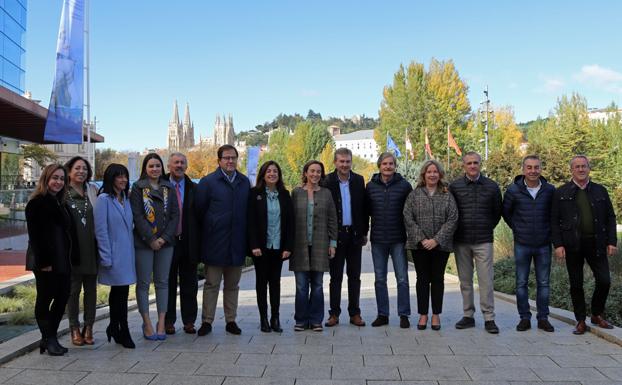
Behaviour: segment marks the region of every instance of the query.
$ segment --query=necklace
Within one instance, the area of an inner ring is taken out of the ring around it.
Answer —
[[[81,210],[81,208],[80,208],[74,199],[68,188],[66,193],[68,198],[70,202],[70,207],[78,212],[79,216],[80,216],[80,220],[84,227],[86,227],[87,223],[87,214],[89,203],[88,197],[85,194],[84,199],[84,204]]]

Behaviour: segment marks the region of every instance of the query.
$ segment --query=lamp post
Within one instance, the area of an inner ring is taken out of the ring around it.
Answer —
[[[484,115],[482,118],[482,123],[484,123],[484,131],[485,151],[485,155],[484,159],[488,161],[489,147],[489,125],[490,115],[492,111],[490,109],[490,102],[488,90],[488,86],[486,86],[483,92],[485,97],[484,101],[480,103],[482,106],[482,112]]]

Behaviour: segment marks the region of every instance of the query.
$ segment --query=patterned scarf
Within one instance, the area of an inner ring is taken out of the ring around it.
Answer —
[[[152,229],[152,234],[156,234],[158,230],[156,223],[155,213],[155,209],[153,205],[153,201],[149,194],[150,194],[151,190],[150,188],[143,188],[143,202],[146,218],[150,225]],[[168,206],[168,188],[163,187],[163,191],[164,211],[166,214]]]

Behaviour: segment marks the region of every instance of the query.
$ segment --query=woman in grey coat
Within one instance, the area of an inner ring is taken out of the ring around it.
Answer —
[[[404,219],[407,235],[406,249],[412,252],[417,277],[416,288],[419,317],[417,328],[422,331],[427,326],[430,295],[432,304],[432,315],[431,328],[438,331],[441,326],[440,319],[444,290],[444,274],[449,255],[453,248],[453,235],[457,225],[458,211],[453,195],[448,191],[447,183],[443,180],[444,172],[440,163],[434,160],[428,160],[422,166],[416,188],[409,194],[404,207]]]
[[[165,340],[165,316],[168,304],[168,277],[173,254],[173,247],[178,234],[176,234],[179,215],[179,208],[175,188],[162,176],[163,168],[163,163],[159,155],[150,152],[144,159],[142,166],[140,179],[133,184],[130,195],[130,201],[132,209],[134,222],[134,239],[137,277],[136,294],[139,311],[143,319],[143,336],[148,340]],[[149,317],[149,287],[152,275],[155,287],[158,321],[155,331]]]
[[[336,210],[330,190],[319,186],[319,182],[325,175],[323,163],[313,159],[303,166],[302,186],[294,189],[292,193],[295,221],[295,235],[294,250],[290,259],[289,269],[294,272],[296,281],[295,314],[295,331],[301,331],[308,327],[316,331],[322,331],[322,324],[324,312],[323,273],[329,271],[329,259],[334,257],[336,249],[337,235],[337,221]]]

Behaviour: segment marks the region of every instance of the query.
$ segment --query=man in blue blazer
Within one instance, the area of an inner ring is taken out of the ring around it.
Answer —
[[[242,333],[235,321],[238,303],[239,283],[246,254],[246,230],[247,204],[250,187],[249,179],[237,170],[238,153],[235,147],[223,144],[218,150],[218,169],[201,179],[196,189],[195,200],[196,214],[201,225],[201,233],[200,256],[205,265],[205,282],[203,294],[202,324],[198,332],[199,337],[211,332],[215,314],[221,280],[224,280],[223,289],[223,302],[227,332],[238,335]]]

